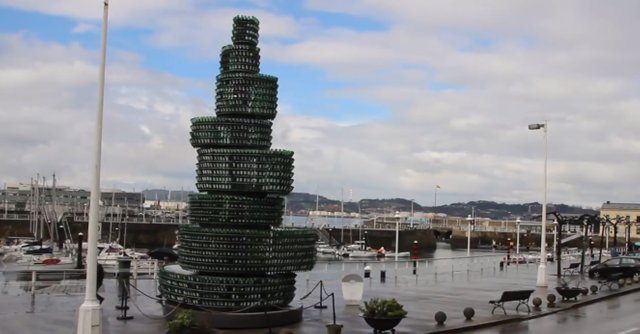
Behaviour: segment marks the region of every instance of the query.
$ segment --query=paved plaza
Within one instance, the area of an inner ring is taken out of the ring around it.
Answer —
[[[617,294],[640,290],[640,284],[634,284],[610,291],[606,288],[594,295],[579,296],[578,302],[558,302],[556,308],[547,308],[546,303],[546,294],[555,292],[554,288],[561,283],[555,276],[555,263],[548,263],[549,288],[535,288],[537,264],[510,265],[501,270],[499,264],[501,256],[478,256],[470,260],[466,258],[455,258],[420,261],[413,276],[413,262],[370,262],[371,278],[365,279],[363,300],[373,297],[393,297],[403,304],[409,315],[396,328],[397,333],[431,333],[453,331],[540,316]],[[40,282],[32,295],[30,282],[7,281],[0,278],[1,287],[0,308],[1,334],[67,334],[75,332],[78,308],[82,303],[84,296],[84,280]],[[342,296],[341,279],[344,275],[352,273],[363,275],[365,262],[319,262],[312,272],[298,274],[297,296],[292,305],[306,308],[303,314],[304,319],[301,323],[288,326],[289,333],[326,333],[325,325],[332,322],[330,299],[324,302],[330,306],[324,310],[311,307],[320,299],[319,290],[314,291],[307,299],[299,300],[303,296],[321,280],[329,293],[334,292],[337,323],[344,325],[342,333],[369,333],[373,332],[359,315],[358,306],[346,306]],[[137,279],[137,287],[144,293],[137,293],[131,298],[129,314],[134,316],[133,320],[121,321],[115,318],[122,313],[115,309],[117,298],[116,279],[106,279],[103,294],[106,298],[103,308],[103,334],[147,334],[164,333],[166,326],[160,303],[152,298],[156,297],[155,282],[151,277]],[[507,315],[498,310],[492,316],[489,300],[498,299],[504,290],[536,289],[532,296],[542,298],[543,304],[540,310],[532,310],[531,314],[515,311],[515,303],[506,303]],[[281,328],[252,330],[211,330],[210,333],[270,333],[287,332]],[[588,287],[598,282],[575,275],[565,280],[572,286]],[[448,318],[443,326],[437,326],[434,316],[437,311],[444,311]],[[463,312],[464,307],[473,307],[476,316],[470,321],[465,320]],[[386,282],[381,282],[380,276],[383,269],[386,275]]]

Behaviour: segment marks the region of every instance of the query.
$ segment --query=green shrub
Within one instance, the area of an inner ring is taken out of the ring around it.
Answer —
[[[363,317],[382,318],[405,318],[408,312],[403,309],[403,305],[398,303],[395,298],[387,299],[389,298],[372,298],[367,302],[365,300],[364,305],[360,307],[360,311],[363,312]]]
[[[175,334],[179,334],[187,332],[191,326],[193,321],[193,315],[192,311],[188,310],[182,310],[177,313],[174,319],[167,323],[170,333]]]

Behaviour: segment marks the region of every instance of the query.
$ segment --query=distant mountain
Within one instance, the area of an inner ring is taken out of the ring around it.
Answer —
[[[475,216],[494,219],[514,219],[518,217],[524,219],[541,214],[542,205],[538,203],[511,204],[480,200],[463,203],[456,203],[441,205],[436,208],[421,205],[413,202],[413,212],[435,212],[454,216],[465,217],[473,212]],[[411,199],[393,198],[391,199],[363,199],[358,202],[344,202],[344,212],[360,212],[364,214],[379,213],[388,213],[398,211],[410,212],[412,205]],[[295,192],[288,195],[287,211],[291,211],[295,214],[306,215],[311,210],[316,210],[316,195],[312,194]],[[556,211],[565,215],[598,214],[597,210],[562,204],[547,204],[547,212]],[[322,196],[318,196],[318,211],[341,211],[341,204],[339,200],[333,200]]]
[[[398,211],[405,212],[411,211],[412,203],[410,199],[399,198],[383,199],[362,199],[358,202],[351,201],[342,203],[338,200],[331,199],[313,194],[292,192],[287,197],[287,211],[297,215],[307,215],[309,211],[316,211],[316,199],[319,211],[340,212],[343,204],[345,212],[368,214],[376,213],[380,214]],[[518,217],[525,219],[541,214],[542,205],[538,202],[519,204],[510,204],[479,200],[465,203],[453,203],[445,205],[439,205],[436,209],[413,202],[413,212],[435,212],[452,216],[465,217],[473,212],[476,217],[496,219],[514,219]],[[159,189],[142,190],[146,200],[155,200],[188,201],[188,195],[194,191],[187,191]],[[548,212],[556,211],[565,215],[598,214],[597,210],[562,204],[548,204],[547,208]]]

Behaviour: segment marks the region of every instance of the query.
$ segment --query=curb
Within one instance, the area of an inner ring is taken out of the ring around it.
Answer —
[[[487,321],[447,328],[428,330],[424,333],[431,334],[460,333],[483,328],[492,327],[509,323],[526,321],[558,313],[566,310],[578,308],[584,306],[608,299],[640,291],[640,284],[627,289],[619,289],[606,295],[599,296],[595,298],[587,300],[575,302],[564,307],[558,307],[554,309],[550,309],[535,314],[519,316],[513,316],[508,318],[495,320],[496,321]]]

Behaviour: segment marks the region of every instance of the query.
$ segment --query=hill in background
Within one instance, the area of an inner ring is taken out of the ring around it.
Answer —
[[[378,213],[376,214],[392,213],[396,211],[410,212],[413,205],[413,212],[434,212],[454,216],[465,217],[473,212],[476,217],[496,219],[513,219],[520,217],[524,219],[541,214],[542,208],[541,203],[533,202],[534,203],[515,204],[499,203],[491,201],[473,201],[465,203],[453,203],[434,207],[421,205],[408,199],[401,198],[381,199],[362,199],[358,202],[346,202],[342,203],[338,200],[333,200],[322,196],[318,196],[318,211],[341,211],[341,206],[344,205],[344,211],[349,213],[358,212],[365,214]],[[307,215],[309,211],[316,210],[316,195],[305,193],[290,193],[287,198],[287,210],[297,215]],[[565,215],[598,214],[598,210],[562,204],[547,204],[547,212],[556,211]]]
[[[473,212],[478,217],[497,219],[515,219],[519,217],[526,219],[541,213],[542,205],[538,202],[519,204],[511,204],[480,200],[463,203],[452,203],[435,207],[429,206],[423,206],[413,201],[413,212],[435,212],[452,216],[465,217]],[[377,214],[389,214],[396,211],[407,212],[411,211],[412,203],[410,199],[399,198],[383,199],[362,199],[358,202],[346,202],[342,203],[338,200],[330,199],[323,196],[317,196],[317,203],[319,211],[341,212],[344,205],[344,211],[348,213]],[[287,213],[306,216],[308,212],[316,210],[316,194],[293,192],[287,196]],[[146,200],[177,201],[188,201],[188,194],[194,191],[188,191],[157,189],[150,189],[142,191]],[[548,204],[547,212],[556,211],[565,215],[598,214],[598,210],[562,204]]]

